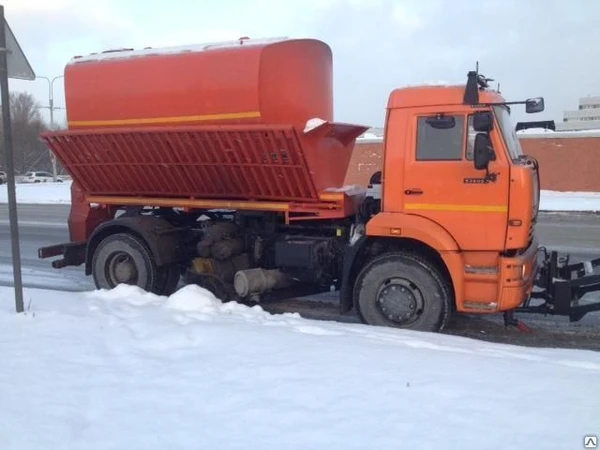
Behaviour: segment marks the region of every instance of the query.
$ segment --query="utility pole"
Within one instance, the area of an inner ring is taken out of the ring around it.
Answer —
[[[53,131],[54,129],[54,109],[65,109],[61,107],[55,107],[54,104],[53,85],[56,80],[64,77],[62,74],[51,79],[47,77],[43,76],[38,76],[35,78],[43,79],[48,82],[48,87],[49,91],[48,96],[48,106],[42,106],[42,108],[47,108],[50,112],[50,126]],[[53,178],[55,183],[57,180],[57,163],[55,155],[53,154],[51,150],[48,150],[53,170]]]

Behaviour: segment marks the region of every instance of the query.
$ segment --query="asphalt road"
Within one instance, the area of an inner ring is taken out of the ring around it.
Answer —
[[[70,267],[59,270],[53,269],[50,264],[49,260],[40,260],[37,256],[38,247],[69,241],[69,237],[67,225],[67,219],[70,207],[63,205],[18,205],[20,247],[22,264],[23,282],[26,287],[72,291],[82,291],[94,289],[93,281],[84,275],[81,267],[74,268]],[[6,205],[0,205],[0,285],[13,285],[12,261],[8,209]]]
[[[71,267],[58,270],[52,268],[49,260],[38,260],[37,251],[39,247],[68,241],[67,219],[69,211],[69,205],[19,205],[18,211],[24,286],[28,287],[74,291],[83,291],[95,289],[91,278],[84,275],[82,267]],[[542,214],[538,227],[538,233],[541,245],[570,254],[572,261],[581,261],[600,256],[600,216],[588,214]],[[568,339],[575,333],[587,336],[585,344],[573,345],[583,348],[600,349],[600,311],[587,315],[582,321],[572,324],[565,318],[534,315],[522,315],[529,325],[551,333],[559,332]],[[299,311],[303,316],[319,319],[353,322],[357,320],[352,313],[341,318],[337,313],[334,296],[323,295],[312,299],[309,303],[320,307],[306,307],[306,301],[293,300],[265,307],[275,312],[290,310]],[[0,205],[0,285],[12,286],[12,265],[10,247],[10,235],[7,205]],[[481,338],[486,338],[485,333],[494,334],[482,325],[478,317],[458,325],[459,329]],[[501,326],[501,316],[487,316],[484,320],[487,326]],[[600,299],[600,292],[588,294],[584,299]],[[548,338],[550,346],[556,336]],[[494,340],[498,340],[495,334]]]

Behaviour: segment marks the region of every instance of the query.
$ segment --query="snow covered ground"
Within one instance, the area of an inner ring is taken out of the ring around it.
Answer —
[[[557,131],[545,128],[529,128],[527,129],[523,129],[515,132],[521,137],[534,136],[544,136],[550,138],[579,137],[598,137],[600,134],[600,129],[573,130],[567,131]]]
[[[59,293],[29,289],[25,293],[27,314],[15,315],[11,288],[0,288],[0,404],[0,446],[3,450],[64,449],[269,449],[430,449],[583,448],[583,436],[600,432],[597,415],[600,389],[600,352],[522,348],[445,335],[409,332],[375,327],[306,320],[294,315],[270,315],[257,307],[251,308],[233,303],[223,304],[198,286],[187,286],[169,298],[151,295],[126,285],[109,292]]]
[[[542,191],[541,196],[541,210],[546,211],[600,211],[600,193],[592,192],[566,192]],[[26,184],[17,184],[17,198],[19,203],[28,204],[55,204],[57,203],[70,204],[70,191],[71,181],[67,181],[62,183]],[[7,203],[7,190],[5,185],[0,186],[0,203]]]
[[[600,211],[600,192],[568,192],[546,191],[542,191],[540,197],[540,210],[545,211],[561,211],[566,212],[571,211],[596,212]]]
[[[69,204],[71,201],[70,190],[72,182],[71,180],[63,182],[29,183],[16,183],[16,195],[18,203],[35,204]],[[0,203],[8,203],[8,195],[7,184],[0,185]]]

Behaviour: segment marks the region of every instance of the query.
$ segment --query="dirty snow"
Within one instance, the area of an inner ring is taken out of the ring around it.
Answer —
[[[72,293],[26,289],[27,314],[15,315],[11,289],[0,287],[0,353],[3,359],[0,368],[0,439],[2,450],[139,448],[144,450],[217,448],[222,449],[387,449],[412,448],[495,449],[522,447],[536,449],[581,448],[583,435],[598,432],[597,410],[600,387],[600,352],[522,348],[445,335],[408,332],[383,328],[306,320],[294,314],[273,316],[256,307],[251,308],[232,303],[223,304],[198,286],[187,286],[169,298],[151,295],[133,287],[122,286],[110,292]]]

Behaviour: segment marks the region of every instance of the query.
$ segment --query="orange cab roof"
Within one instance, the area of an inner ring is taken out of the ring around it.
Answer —
[[[465,85],[423,85],[400,88],[393,90],[389,96],[388,105],[389,109],[445,105],[462,105],[465,89]],[[501,102],[505,101],[499,93],[489,90],[479,90],[480,102],[484,103]]]

